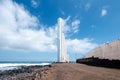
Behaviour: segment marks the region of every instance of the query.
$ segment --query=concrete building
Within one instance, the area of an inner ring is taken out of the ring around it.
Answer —
[[[58,20],[58,33],[59,31],[58,36],[58,62],[69,62],[69,57],[67,53],[67,48],[65,42],[65,38],[62,28],[63,30],[63,21],[60,17]]]
[[[86,58],[93,57],[91,56],[98,57],[101,59],[105,59],[116,60],[120,60],[120,39],[117,40],[109,43],[107,43],[105,44],[90,51],[85,57]]]

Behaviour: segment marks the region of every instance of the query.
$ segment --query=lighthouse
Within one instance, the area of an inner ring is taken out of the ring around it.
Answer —
[[[67,47],[65,43],[65,37],[63,31],[63,20],[64,19],[60,18],[58,20],[58,62],[69,62],[69,57],[67,53]]]

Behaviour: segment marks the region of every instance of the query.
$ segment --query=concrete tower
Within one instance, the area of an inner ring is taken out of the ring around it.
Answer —
[[[67,49],[65,43],[65,37],[62,29],[63,23],[62,25],[63,21],[60,17],[58,20],[58,33],[59,31],[58,36],[58,40],[59,38],[58,42],[59,40],[58,45],[58,62],[69,62],[69,58],[67,54]]]

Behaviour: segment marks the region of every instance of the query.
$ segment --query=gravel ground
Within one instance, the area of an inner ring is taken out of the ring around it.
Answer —
[[[120,80],[120,69],[114,69],[108,68],[98,67],[90,66],[82,64],[72,63],[64,63],[60,64],[53,64],[49,71],[48,70],[48,74],[41,80]]]

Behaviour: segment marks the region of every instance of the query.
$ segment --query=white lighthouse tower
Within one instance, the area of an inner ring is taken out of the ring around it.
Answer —
[[[59,31],[58,36],[58,62],[69,62],[69,57],[67,53],[67,49],[65,43],[65,38],[62,28],[63,30],[62,26],[63,28],[63,23],[62,25],[63,21],[60,17],[58,20],[58,33]]]

